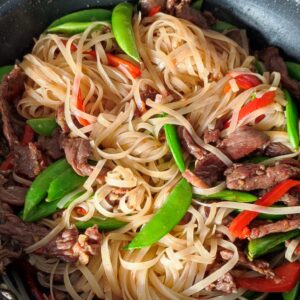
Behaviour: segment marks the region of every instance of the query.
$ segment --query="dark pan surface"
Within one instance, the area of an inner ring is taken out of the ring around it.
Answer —
[[[206,0],[206,7],[212,9],[219,18],[226,20],[243,27],[249,28],[252,43],[255,48],[259,48],[265,43],[280,46],[286,54],[300,61],[300,0]],[[17,58],[21,58],[32,47],[33,41],[33,37],[38,37],[50,22],[58,17],[70,12],[86,8],[97,7],[113,7],[119,0],[0,0],[0,65],[11,63]]]

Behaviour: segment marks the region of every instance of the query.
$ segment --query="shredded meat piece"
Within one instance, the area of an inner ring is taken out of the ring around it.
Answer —
[[[251,239],[255,239],[260,238],[269,234],[274,233],[283,232],[287,232],[295,229],[300,228],[300,217],[296,217],[292,219],[286,219],[282,220],[272,223],[267,224],[252,228],[251,230],[250,237]]]
[[[140,113],[142,114],[146,112],[146,106],[145,104],[147,99],[155,100],[156,96],[158,93],[156,90],[149,86],[146,86],[146,88],[140,92],[141,99],[141,103],[139,102],[135,103],[137,104],[137,107]]]
[[[230,272],[227,272],[216,281],[206,287],[206,290],[210,291],[217,290],[215,291],[220,291],[227,294],[233,293],[237,293],[237,288],[233,277]]]
[[[14,149],[15,161],[15,170],[17,174],[25,175],[26,176],[31,179],[35,178],[44,168],[45,167],[45,163],[43,159],[42,154],[38,149],[34,143],[29,143],[29,144],[25,146],[21,145],[16,145]]]
[[[263,151],[264,154],[269,157],[274,157],[288,154],[292,153],[291,149],[279,142],[272,142],[268,144]]]
[[[279,52],[279,49],[275,47],[268,47],[263,50],[259,52],[259,57],[264,63],[268,71],[274,72],[272,71],[279,72],[281,75],[281,82],[284,87],[292,93],[295,97],[300,98],[300,82],[289,77],[287,68],[283,58],[281,56]]]
[[[292,189],[282,197],[278,200],[278,202],[282,202],[286,205],[291,207],[294,206],[298,206],[300,202],[300,194],[297,188],[293,188],[295,189]]]
[[[217,128],[213,128],[215,129],[205,129],[203,138],[205,143],[210,143],[217,144],[219,142],[221,134],[221,130]]]
[[[27,188],[13,185],[15,186],[11,186],[3,187],[5,186],[0,186],[0,201],[7,203],[13,206],[22,206],[24,203],[25,197],[27,192]]]
[[[248,260],[245,254],[241,251],[239,251],[239,258],[238,265],[239,265],[254,271],[268,278],[274,278],[275,274],[274,273],[271,269],[269,263],[265,261],[256,259],[252,261]],[[233,257],[233,252],[229,250],[225,249],[227,250],[221,250],[220,252],[220,256],[225,260],[229,260]]]
[[[44,248],[40,249],[39,253],[43,254],[50,257],[56,257],[66,262],[75,262],[79,261],[81,264],[85,265],[89,262],[89,258],[91,255],[95,255],[100,245],[101,237],[96,224],[94,226],[87,229],[84,234],[80,234],[76,228],[67,229],[61,233],[55,238]]]
[[[263,165],[246,163],[248,164],[235,164],[227,169],[225,172],[226,180],[226,184],[229,189],[249,191],[259,189],[267,189],[289,178],[293,178],[297,179],[300,178],[300,168],[287,163],[283,161],[283,162],[274,166],[266,167]]]
[[[3,127],[3,131],[4,135],[8,142],[10,148],[13,149],[14,145],[18,143],[18,139],[14,131],[11,112],[11,107],[13,103],[19,100],[23,93],[24,89],[24,75],[19,67],[15,67],[2,81],[0,85],[0,112],[2,116]]]

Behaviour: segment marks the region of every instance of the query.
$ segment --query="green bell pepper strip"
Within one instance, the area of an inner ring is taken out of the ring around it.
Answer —
[[[109,231],[118,229],[126,225],[127,223],[114,218],[108,218],[100,219],[102,218],[93,217],[87,221],[81,222],[83,221],[79,221],[75,223],[75,226],[80,230],[84,230],[95,225],[97,225],[99,230],[104,231]]]
[[[263,72],[262,62],[257,59],[255,59],[255,64],[254,62],[256,70],[259,74],[261,74],[262,76]]]
[[[294,289],[289,292],[284,292],[282,295],[284,300],[295,300],[299,299],[298,296],[298,295],[300,291],[300,281],[299,281],[294,288]]]
[[[217,20],[217,22],[211,26],[211,29],[219,32],[224,32],[226,30],[236,29],[237,28],[233,25],[229,23],[223,21]]]
[[[227,190],[223,190],[223,191],[214,194],[208,195],[202,195],[194,194],[193,196],[200,199],[206,200],[213,199],[217,199],[231,201],[246,203],[255,202],[257,199],[258,198],[254,195],[249,193],[236,191]]]
[[[62,173],[61,174],[57,174],[57,176],[50,184],[48,191],[48,195],[46,201],[49,202],[57,200],[62,198],[69,193],[82,186],[87,179],[87,177],[83,177],[78,175],[72,168],[71,165],[69,168]]]
[[[285,97],[287,101],[286,109],[285,113],[286,117],[287,127],[288,136],[292,146],[294,149],[298,149],[299,145],[299,117],[297,105],[287,90],[284,90]]]
[[[189,208],[191,204],[192,198],[192,187],[185,179],[181,179],[179,182],[171,192],[162,206],[154,215],[147,224],[145,224],[129,245],[124,248],[128,250],[141,248],[149,246],[155,243],[172,230],[180,221],[184,216]]]
[[[48,167],[41,173],[36,177],[28,191],[26,195],[24,209],[24,215],[23,213],[24,220],[26,220],[31,210],[39,204],[43,200],[46,195],[51,182],[60,174],[66,170],[70,167],[68,163],[65,159],[62,159],[57,161]]]
[[[289,76],[299,81],[300,81],[300,64],[293,62],[287,61],[286,64],[288,70]]]
[[[193,8],[199,10],[199,12],[202,8],[202,7],[204,0],[197,0],[193,2],[192,5]]]
[[[183,154],[176,130],[176,126],[171,124],[164,124],[164,129],[166,137],[167,142],[176,164],[181,172],[184,172],[186,168],[184,159]]]
[[[138,62],[141,61],[136,43],[134,34],[132,26],[133,5],[129,3],[123,3],[118,4],[113,10],[112,15],[112,30],[116,40],[121,49],[129,56]]]
[[[58,126],[55,119],[48,117],[50,118],[46,118],[30,119],[25,122],[33,129],[33,131],[42,136],[50,136],[54,133],[53,132]]]
[[[57,199],[57,200],[50,202],[43,202],[31,210],[29,214],[27,216],[25,220],[23,215],[24,220],[28,222],[34,222],[38,221],[43,218],[47,217],[62,209],[57,206],[61,199]],[[65,204],[63,208],[65,209],[76,199],[81,196],[84,192],[82,191],[80,192],[79,192],[75,195]]]
[[[54,27],[48,28],[47,31],[49,33],[62,33],[70,35],[72,35],[83,32],[91,25],[94,23],[92,22],[69,22],[67,23],[61,24]],[[93,28],[93,31],[98,30],[102,30],[100,29],[104,28],[104,25],[100,24]]]
[[[271,234],[264,237],[252,240],[249,241],[248,246],[248,257],[251,261],[252,260],[257,257],[261,256],[268,253],[273,249],[287,240],[291,239],[300,235],[300,229],[299,229],[291,231],[282,233]]]
[[[6,65],[8,66],[4,66],[0,67],[0,80],[1,82],[5,75],[7,75],[14,67],[14,65]]]
[[[105,21],[107,21],[111,20],[111,15],[112,15],[111,11],[104,9],[86,9],[88,10],[83,10],[69,14],[66,15],[54,21],[48,26],[47,31],[51,28],[53,28],[66,23],[81,22]]]

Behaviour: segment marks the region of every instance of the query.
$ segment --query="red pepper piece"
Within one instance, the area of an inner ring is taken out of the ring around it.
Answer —
[[[247,74],[242,74],[235,77],[235,79],[237,84],[240,89],[246,90],[257,86],[261,84],[261,82],[256,76]]]
[[[150,17],[152,17],[153,16],[161,10],[161,6],[160,5],[156,5],[158,6],[153,7],[150,11],[148,15]]]
[[[235,278],[238,286],[245,289],[257,292],[269,293],[270,292],[288,292],[292,290],[296,285],[300,277],[300,262],[294,262],[292,263],[287,263],[282,265],[278,267],[274,270],[275,275],[276,275],[274,279],[267,278],[263,277],[239,277]]]
[[[13,162],[12,164],[14,157],[14,156],[12,153],[8,155],[5,160],[1,163],[0,167],[0,171],[6,171],[12,169],[13,165]]]
[[[85,108],[84,103],[82,97],[81,91],[79,88],[77,99],[77,108],[83,112],[85,111]],[[77,118],[79,122],[82,126],[86,126],[90,124],[90,122],[83,118],[79,117]]]
[[[84,208],[80,207],[76,207],[75,210],[76,214],[81,216],[85,216],[87,213],[87,212]]]
[[[289,190],[293,187],[300,186],[300,181],[295,180],[287,179],[276,186],[262,197],[254,203],[255,204],[268,207],[272,205],[277,201]],[[236,237],[241,238],[239,239],[244,239],[248,237],[250,233],[250,229],[247,227],[251,221],[255,219],[259,214],[258,212],[248,211],[243,211],[232,221],[229,227],[230,232]]]
[[[70,47],[71,51],[72,52],[76,52],[77,51],[77,47],[72,43]],[[63,40],[62,42],[66,47],[67,42],[68,41]]]
[[[125,67],[128,71],[133,77],[134,78],[140,77],[142,72],[140,68],[132,63],[121,58],[116,56],[109,53],[106,53],[109,65],[115,67],[121,67],[119,66]]]
[[[27,124],[25,124],[23,136],[21,142],[22,145],[27,145],[31,142],[33,141],[34,136],[34,132],[32,128]]]

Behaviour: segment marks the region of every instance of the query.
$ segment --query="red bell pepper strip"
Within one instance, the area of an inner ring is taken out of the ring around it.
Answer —
[[[153,7],[150,11],[148,15],[150,17],[152,17],[153,16],[161,10],[161,6],[160,5],[156,5],[158,6]]]
[[[28,145],[28,143],[32,142],[34,137],[34,132],[32,128],[27,124],[25,124],[24,129],[23,138],[22,136],[21,144],[24,145]]]
[[[71,51],[72,52],[76,52],[77,50],[77,48],[72,42],[70,47]],[[63,40],[62,39],[62,43],[64,44],[65,47],[67,45],[67,41]]]
[[[270,91],[268,92],[267,92],[262,96],[260,98],[256,98],[242,107],[239,113],[238,118],[238,122],[251,113],[258,109],[262,108],[271,104],[274,102],[275,94],[275,92],[274,91]],[[229,120],[225,123],[224,128],[228,128],[230,124],[230,120]],[[262,116],[259,116],[256,120],[256,123],[258,123],[257,119],[260,121],[261,121]]]
[[[5,160],[1,163],[0,167],[0,171],[6,171],[12,169],[13,165],[13,162],[12,164],[14,157],[14,156],[12,153],[8,155]]]
[[[280,266],[275,269],[274,268],[275,278],[271,279],[272,278],[258,277],[236,277],[236,282],[239,287],[249,290],[259,292],[267,293],[272,292],[288,292],[292,290],[296,285],[300,277],[300,262],[294,262],[292,263],[287,263]]]
[[[141,76],[141,72],[142,73],[140,68],[132,63],[121,58],[116,56],[109,53],[106,53],[108,61],[108,64],[114,67],[118,67],[122,66],[126,68],[133,77],[134,78]]]
[[[81,216],[85,216],[87,213],[87,212],[84,208],[80,207],[76,207],[75,210],[76,214]]]
[[[77,107],[80,111],[84,112],[85,110],[84,102],[83,101],[81,91],[79,88],[77,99]],[[86,126],[90,124],[90,122],[83,118],[79,117],[77,118],[79,122],[82,126]]]
[[[234,78],[238,87],[243,90],[246,90],[257,86],[261,84],[261,82],[256,76],[248,74],[242,74],[235,77]],[[225,85],[224,89],[224,93],[226,93],[230,91],[231,89],[230,83],[229,82]]]
[[[230,232],[236,237],[242,239],[248,238],[250,234],[250,230],[247,225],[260,214],[258,212],[248,211],[243,211],[232,221],[229,227]],[[290,189],[297,186],[300,186],[300,181],[296,180],[287,179],[276,186],[262,197],[254,203],[257,205],[266,206],[268,207],[272,205],[277,201]]]

